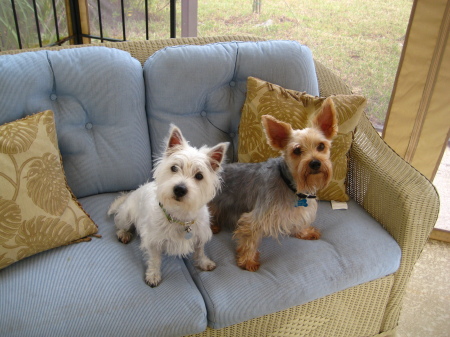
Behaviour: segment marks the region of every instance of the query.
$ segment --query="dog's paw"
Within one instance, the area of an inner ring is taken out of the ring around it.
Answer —
[[[256,253],[253,257],[254,258],[248,258],[247,256],[243,255],[241,255],[238,251],[237,261],[237,265],[243,269],[244,269],[251,272],[255,272],[259,269],[260,265],[259,258],[259,252]]]
[[[119,241],[125,244],[127,244],[131,241],[132,237],[132,234],[125,230],[122,229],[118,230],[116,234]]]
[[[211,271],[215,269],[216,268],[216,264],[211,260],[208,258],[206,258],[201,261],[198,261],[196,265],[197,265],[197,267],[204,271]]]
[[[260,265],[260,263],[255,261],[245,261],[245,262],[238,264],[241,268],[251,272],[255,272],[259,269]]]
[[[296,234],[295,237],[300,239],[309,240],[316,240],[320,239],[321,235],[320,231],[319,230],[311,226],[307,228]]]
[[[153,288],[154,287],[158,286],[161,282],[161,277],[160,275],[150,274],[146,274],[145,277],[145,283],[151,287]]]

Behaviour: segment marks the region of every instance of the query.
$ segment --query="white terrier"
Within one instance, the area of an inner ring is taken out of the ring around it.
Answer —
[[[221,168],[229,143],[221,143],[212,148],[203,147],[199,149],[190,146],[178,128],[172,125],[170,131],[165,153],[156,163],[152,182],[143,185],[136,190],[118,197],[112,204],[107,215],[115,214],[116,233],[119,240],[126,245],[131,239],[132,235],[130,231],[134,225],[138,234],[141,238],[140,248],[144,252],[147,265],[145,276],[145,282],[153,288],[161,282],[161,256],[164,252],[169,255],[184,257],[193,252],[196,266],[205,271],[213,270],[216,265],[204,254],[204,246],[212,237],[210,226],[210,216],[207,203],[213,199],[221,184],[220,174]]]

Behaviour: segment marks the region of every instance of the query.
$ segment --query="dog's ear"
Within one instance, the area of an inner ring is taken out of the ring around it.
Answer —
[[[217,171],[220,167],[225,158],[225,154],[228,148],[229,144],[230,143],[226,142],[224,143],[220,143],[211,149],[210,150],[207,154],[210,159],[210,164],[214,171]]]
[[[312,121],[312,125],[318,128],[322,131],[326,138],[330,140],[335,137],[338,131],[338,123],[336,115],[336,110],[333,102],[330,96],[329,98],[328,96],[322,104],[321,110],[317,114]]]
[[[285,148],[292,134],[292,127],[287,123],[282,122],[273,117],[269,115],[264,115],[260,118],[262,118],[262,123],[269,145],[274,149],[279,151]]]
[[[173,125],[171,125],[171,127],[167,144],[167,151],[172,150],[176,147],[179,146],[183,146],[187,143],[183,136],[179,128]]]

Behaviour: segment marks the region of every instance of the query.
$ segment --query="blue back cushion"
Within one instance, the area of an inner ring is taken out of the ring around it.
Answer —
[[[37,112],[49,109],[54,111],[55,115],[59,146],[68,183],[77,197],[81,197],[106,192],[134,189],[151,177],[151,155],[145,111],[145,96],[142,68],[139,62],[127,53],[119,50],[102,47],[88,47],[55,51],[42,51],[0,56],[0,124],[12,121]]]
[[[232,145],[228,154],[230,161],[237,160],[238,129],[242,107],[245,99],[247,77],[254,76],[288,88],[306,92],[312,95],[319,94],[313,58],[309,49],[295,41],[266,41],[262,42],[231,42],[197,46],[193,45],[169,47],[157,52],[147,60],[144,66],[148,119],[153,154],[161,154],[161,140],[166,135],[170,123],[174,123],[181,129],[187,140],[197,147],[205,144],[212,145],[222,141],[230,141]]]

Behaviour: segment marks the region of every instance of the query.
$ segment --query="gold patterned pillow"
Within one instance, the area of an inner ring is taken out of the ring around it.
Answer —
[[[302,129],[307,127],[308,118],[320,108],[325,98],[312,96],[304,93],[288,89],[250,76],[247,82],[247,90],[246,99],[243,107],[239,130],[238,161],[243,163],[264,161],[271,157],[280,155],[268,145],[261,124],[261,116],[266,114],[271,115],[280,120],[291,124],[294,129]],[[336,108],[338,123],[338,134],[333,140],[331,151],[331,158],[333,166],[333,176],[329,185],[318,192],[318,198],[323,200],[348,201],[349,197],[346,192],[345,184],[347,172],[348,154],[353,138],[353,134],[365,107],[366,100],[363,96],[353,95],[337,95],[331,96]]]
[[[0,269],[24,258],[42,251],[68,244],[93,234],[97,233],[97,227],[81,207],[67,185],[61,161],[57,140],[53,112],[49,110],[0,126]]]

